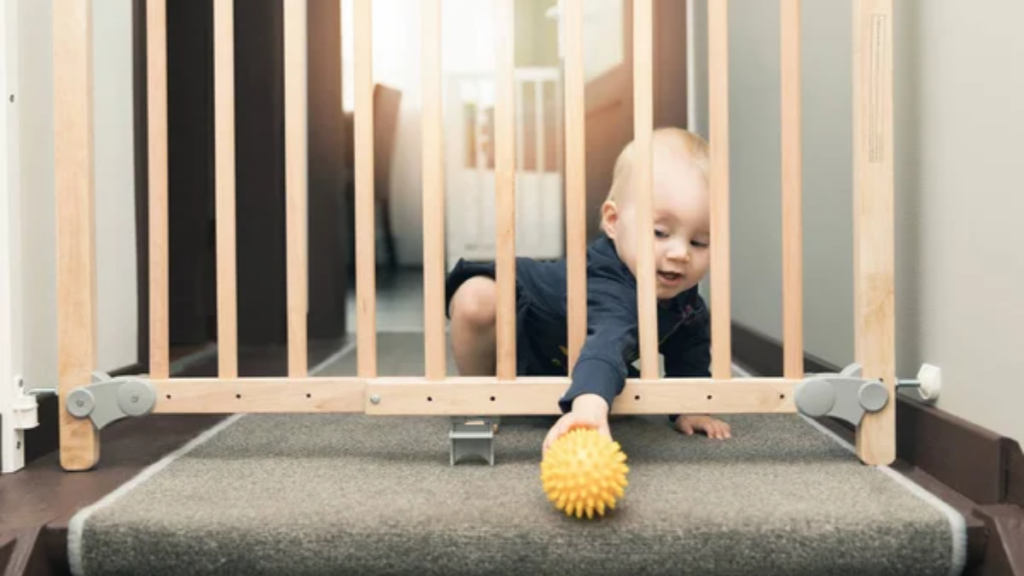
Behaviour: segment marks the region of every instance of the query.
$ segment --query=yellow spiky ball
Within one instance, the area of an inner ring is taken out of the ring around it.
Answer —
[[[541,476],[544,492],[555,507],[570,516],[594,518],[595,514],[603,517],[607,510],[614,509],[617,501],[624,496],[629,468],[625,463],[626,457],[619,444],[600,434],[595,428],[576,428],[566,433],[554,442],[543,458],[541,465]]]

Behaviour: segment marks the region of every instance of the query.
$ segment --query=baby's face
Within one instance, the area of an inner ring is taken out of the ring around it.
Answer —
[[[653,221],[657,299],[669,299],[697,285],[706,274],[710,261],[710,207],[707,187],[698,169],[686,162],[667,170],[654,170]],[[637,271],[637,231],[635,196],[618,205],[609,203],[604,207],[604,229],[615,242],[619,256],[636,277]]]

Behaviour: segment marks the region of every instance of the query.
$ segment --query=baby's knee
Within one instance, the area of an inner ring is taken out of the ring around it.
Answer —
[[[467,280],[458,288],[452,298],[450,305],[450,314],[452,321],[466,323],[478,328],[492,327],[496,318],[496,291],[494,279],[482,276],[478,276]]]

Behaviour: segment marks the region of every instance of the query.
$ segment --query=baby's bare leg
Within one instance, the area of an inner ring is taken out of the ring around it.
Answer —
[[[496,340],[495,331],[496,309],[496,285],[493,279],[483,276],[477,276],[464,282],[452,297],[450,304],[450,340],[459,374],[463,376],[493,376],[496,372]]]

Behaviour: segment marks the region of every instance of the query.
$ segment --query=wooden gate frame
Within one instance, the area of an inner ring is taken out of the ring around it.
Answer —
[[[496,106],[497,240],[497,374],[493,377],[448,377],[446,366],[442,107],[440,63],[441,0],[422,0],[423,188],[425,328],[425,375],[408,378],[378,376],[375,289],[371,0],[355,3],[355,114],[358,374],[353,377],[309,377],[306,332],[306,0],[287,0],[284,5],[287,202],[288,376],[278,378],[238,376],[236,315],[233,0],[214,1],[217,263],[219,362],[217,378],[173,378],[169,375],[166,0],[147,0],[150,310],[150,351],[148,383],[157,395],[151,413],[362,413],[374,415],[558,415],[557,401],[569,384],[569,378],[517,378],[515,323],[515,176],[513,54],[513,0],[496,0],[497,101]],[[737,378],[732,375],[729,217],[728,0],[708,2],[712,234],[711,255],[712,357],[711,378],[660,378],[658,370],[652,227],[651,162],[653,57],[652,40],[653,0],[634,0],[634,88],[636,155],[640,164],[638,293],[641,377],[629,380],[611,410],[617,414],[716,413],[795,413],[794,395],[803,374],[800,0],[781,0],[784,375],[777,378]],[[854,113],[855,357],[866,379],[880,381],[889,395],[883,409],[863,415],[856,437],[857,454],[865,464],[886,465],[895,459],[895,439],[892,0],[854,0]],[[57,196],[60,438],[60,461],[65,470],[89,470],[100,460],[99,430],[90,419],[71,415],[67,396],[92,381],[96,355],[95,237],[94,229],[91,0],[63,0],[54,4],[55,178]],[[569,367],[578,357],[586,333],[584,89],[581,0],[565,0],[565,105]]]

